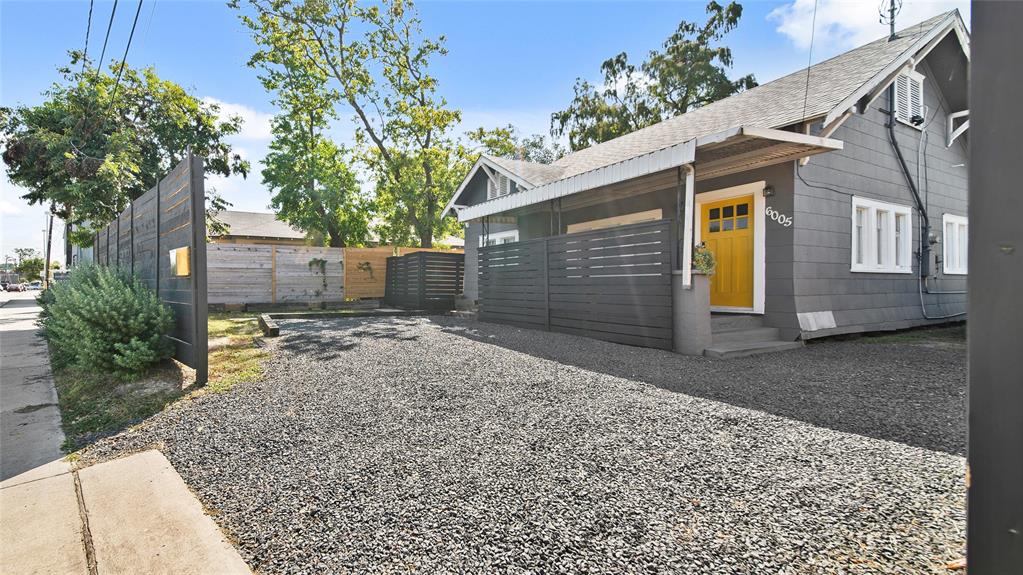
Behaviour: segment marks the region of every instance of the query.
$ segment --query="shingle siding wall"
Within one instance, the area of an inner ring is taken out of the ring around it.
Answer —
[[[913,254],[919,250],[919,219],[913,198],[888,139],[885,110],[888,105],[887,93],[873,102],[865,114],[852,116],[832,137],[844,141],[844,150],[816,156],[799,172],[808,182],[834,188],[838,192],[811,187],[796,178],[793,212],[793,290],[796,312],[833,311],[836,328],[803,333],[804,339],[839,333],[896,329],[929,323],[922,315],[918,290],[919,265],[914,254],[913,274],[851,273],[852,195],[860,196],[913,207]],[[926,76],[924,98],[927,111],[926,171],[917,176],[921,131],[897,122],[896,133],[903,155],[928,207],[931,232],[943,238],[942,214],[967,215],[967,171],[964,166],[968,158],[962,141],[945,148],[945,122],[950,112],[924,64],[917,69]],[[939,263],[943,244],[935,244],[932,253],[932,290],[965,291],[965,276],[945,276]],[[928,313],[935,316],[965,311],[965,295],[924,295]]]

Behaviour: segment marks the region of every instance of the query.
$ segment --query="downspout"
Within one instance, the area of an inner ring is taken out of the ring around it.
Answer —
[[[918,257],[920,271],[918,279],[918,289],[922,314],[925,319],[947,319],[964,315],[965,312],[940,316],[932,316],[928,314],[924,298],[924,294],[926,281],[929,276],[931,246],[930,241],[930,225],[926,207],[920,196],[919,191],[906,163],[895,134],[896,109],[895,94],[895,82],[888,87],[888,120],[887,125],[890,142],[917,207],[921,223],[920,230],[920,246]]]
[[[914,198],[921,222],[920,231],[920,249],[918,254],[921,281],[929,276],[929,258],[931,249],[929,240],[930,234],[930,228],[929,219],[926,208],[920,196],[919,191],[907,165],[895,134],[896,111],[895,94],[895,82],[888,87],[888,98],[889,104],[887,125],[890,142],[908,186]]]

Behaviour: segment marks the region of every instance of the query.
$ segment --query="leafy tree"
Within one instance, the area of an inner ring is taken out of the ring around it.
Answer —
[[[565,155],[566,151],[562,145],[552,138],[549,143],[546,136],[538,134],[523,137],[513,125],[509,124],[505,127],[487,130],[481,127],[468,133],[467,137],[471,143],[476,145],[476,149],[491,155],[543,164],[550,164]]]
[[[20,262],[28,258],[36,257],[36,250],[33,248],[15,248],[14,251],[16,253],[18,261]]]
[[[37,257],[31,257],[22,260],[15,268],[15,272],[19,274],[23,281],[33,281],[41,278],[41,274],[45,265],[43,258]]]
[[[552,114],[551,133],[558,137],[567,135],[572,149],[577,150],[612,139],[729,96],[757,85],[754,75],[746,75],[732,82],[726,72],[732,65],[731,49],[716,43],[737,25],[742,13],[741,5],[733,1],[724,7],[713,0],[707,6],[708,20],[702,25],[682,20],[675,32],[664,42],[662,51],[651,51],[646,61],[637,66],[629,62],[627,54],[623,52],[601,64],[603,86],[595,86],[584,79],[576,79],[573,102],[564,110]]]
[[[139,70],[115,62],[107,72],[83,64],[83,54],[70,52],[70,65],[59,69],[64,79],[46,91],[46,101],[37,106],[0,109],[0,133],[8,176],[12,183],[30,190],[24,197],[31,204],[47,204],[53,214],[81,229],[84,223],[98,227],[112,220],[131,200],[139,197],[191,151],[204,159],[206,172],[220,175],[247,174],[249,166],[224,140],[241,129],[239,116],[221,120],[218,105],[202,102],[176,84],[159,78],[151,67]],[[76,241],[87,241],[91,232],[86,228],[75,235]],[[208,191],[215,203],[223,204],[213,189]]]
[[[285,0],[231,0],[260,48],[254,58],[260,65],[287,70],[301,78],[323,79],[323,97],[337,113],[351,113],[356,125],[356,141],[363,164],[376,179],[377,201],[388,230],[409,229],[398,235],[412,236],[424,247],[432,247],[434,237],[445,232],[450,223],[439,218],[442,208],[454,190],[442,176],[450,166],[455,144],[445,135],[460,119],[460,113],[449,109],[445,100],[436,95],[437,81],[429,72],[430,60],[445,53],[443,38],[435,40],[424,37],[413,5],[405,0],[384,0],[379,3],[358,3],[347,0],[323,0],[304,2]],[[242,10],[242,2],[252,10]]]
[[[248,64],[261,70],[260,79],[266,89],[274,94],[274,102],[282,111],[272,122],[273,141],[262,172],[263,183],[272,191],[271,205],[283,219],[312,237],[326,239],[331,247],[341,247],[361,244],[367,236],[372,203],[363,196],[359,182],[350,166],[350,153],[325,136],[330,120],[336,118],[335,103],[337,96],[327,89],[328,78],[319,66],[307,66],[303,61],[310,46],[301,42],[278,44],[274,49],[257,51]]]
[[[263,181],[273,192],[270,205],[285,220],[309,234],[327,239],[331,247],[360,245],[369,233],[370,202],[362,195],[359,181],[347,162],[345,150],[320,134],[310,134],[287,117],[276,117],[273,123],[274,138],[264,162]]]

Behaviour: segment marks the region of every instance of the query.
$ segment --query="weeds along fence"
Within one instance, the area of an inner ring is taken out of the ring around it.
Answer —
[[[97,265],[114,266],[130,271],[155,292],[158,298],[173,310],[176,323],[169,338],[175,343],[175,358],[196,370],[197,383],[205,383],[207,378],[207,278],[204,177],[202,159],[190,154],[154,187],[135,200],[112,222],[96,234],[93,245]]]
[[[412,309],[435,310],[449,310],[454,308],[455,300],[462,292],[464,276],[464,253],[425,252],[425,251],[402,256],[388,257],[387,262],[385,301],[388,305]]]

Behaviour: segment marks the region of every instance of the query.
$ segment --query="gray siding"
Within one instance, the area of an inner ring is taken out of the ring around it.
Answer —
[[[841,333],[895,329],[928,323],[922,314],[918,289],[919,267],[914,256],[913,274],[851,273],[852,195],[860,196],[913,207],[913,253],[919,251],[919,220],[914,201],[888,139],[885,112],[888,105],[887,93],[871,104],[865,114],[852,116],[832,137],[844,141],[844,150],[813,157],[799,172],[809,183],[823,185],[838,191],[810,187],[796,178],[793,212],[793,294],[796,313],[832,311],[837,327],[803,334],[804,338]],[[967,156],[964,139],[945,148],[945,122],[950,111],[925,63],[917,69],[927,77],[923,94],[929,123],[924,144],[926,172],[921,161],[919,179],[917,173],[922,131],[897,122],[896,133],[903,154],[927,207],[932,234],[943,237],[942,214],[967,215]],[[965,276],[945,276],[940,265],[942,244],[936,244],[932,253],[932,289],[950,291],[966,290]],[[929,315],[945,315],[965,311],[965,295],[924,295]]]

